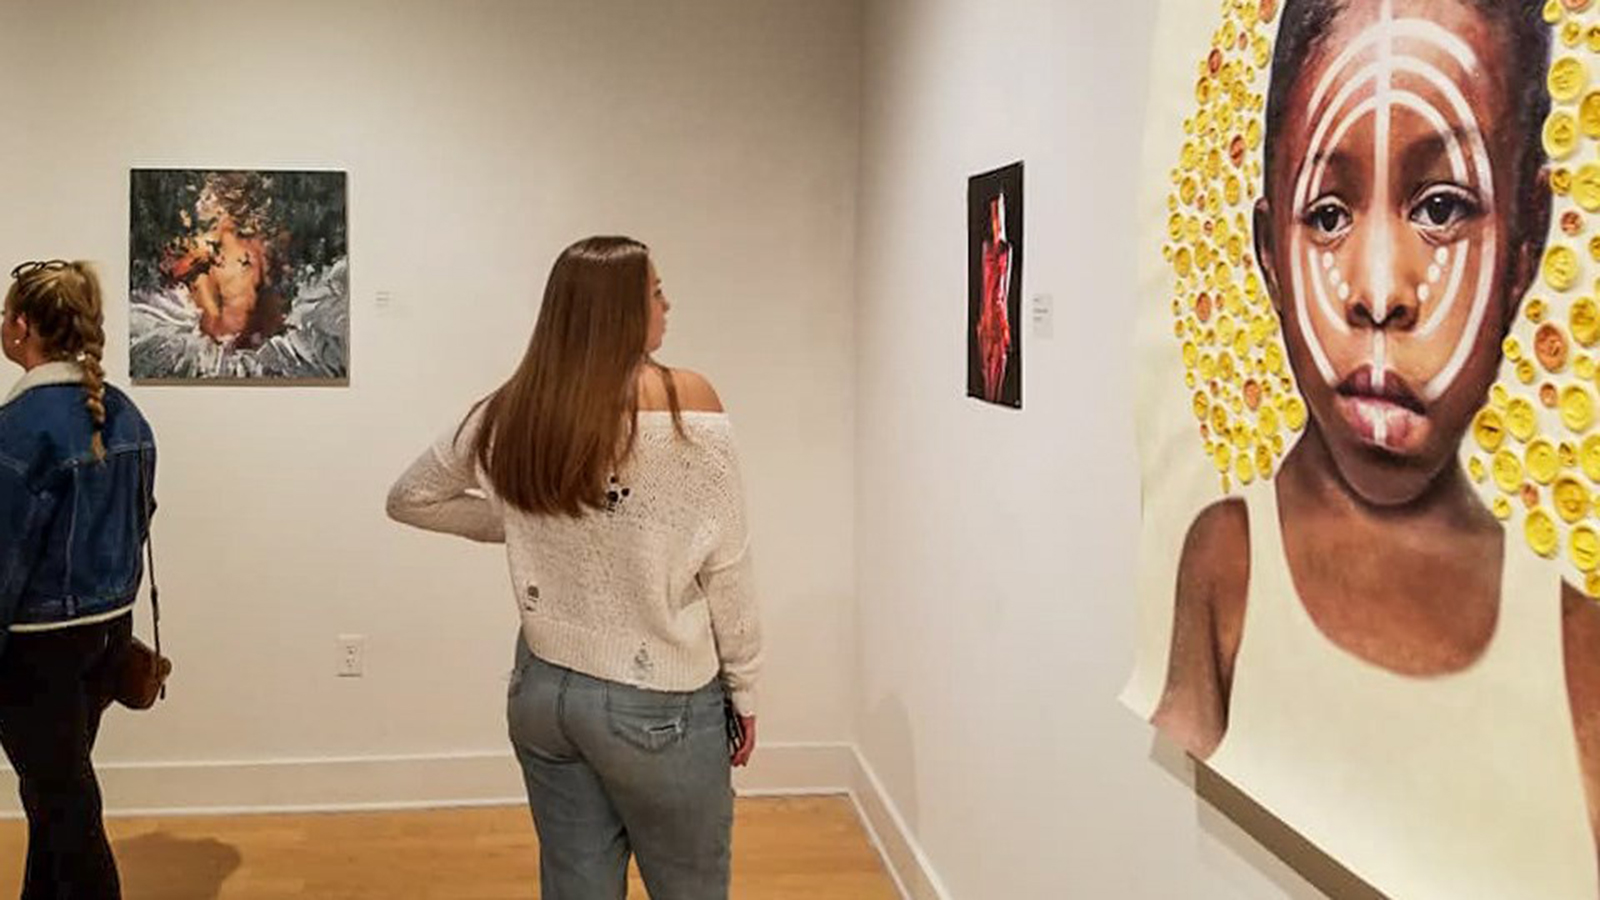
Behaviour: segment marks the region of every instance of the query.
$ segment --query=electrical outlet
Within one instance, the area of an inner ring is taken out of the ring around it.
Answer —
[[[362,677],[364,670],[364,658],[366,638],[364,635],[340,635],[337,640],[338,646],[338,654],[336,662],[336,674],[340,677]]]

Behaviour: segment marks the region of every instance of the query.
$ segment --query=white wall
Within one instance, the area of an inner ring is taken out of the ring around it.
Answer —
[[[245,8],[167,1],[0,0],[0,260],[76,255],[99,261],[109,295],[110,373],[126,376],[128,169],[135,166],[340,168],[350,172],[354,372],[348,389],[169,387],[134,391],[157,428],[162,455],[158,536],[168,647],[178,663],[170,698],[154,715],[115,715],[101,742],[112,805],[186,805],[207,773],[184,764],[223,761],[269,788],[230,794],[236,802],[307,801],[307,781],[290,768],[263,782],[276,761],[391,757],[391,781],[327,796],[330,801],[423,798],[454,755],[505,757],[503,698],[516,624],[500,551],[403,530],[383,518],[384,491],[412,456],[506,374],[521,353],[548,267],[564,244],[591,232],[628,232],[651,243],[674,306],[665,360],[711,374],[741,430],[770,642],[762,737],[769,744],[848,741],[853,587],[853,313],[860,9],[852,0],[651,0],[408,2],[288,0]],[[366,678],[334,678],[336,634],[368,635]],[[168,775],[121,782],[118,768]]]
[[[868,0],[865,30],[858,356],[857,508],[861,677],[857,714],[861,752],[950,898],[1196,898],[1317,896],[1308,885],[1192,794],[1185,764],[1152,743],[1152,731],[1116,701],[1130,671],[1139,496],[1133,439],[1131,341],[1134,305],[1134,227],[1153,0],[1101,3],[1084,0]],[[1024,322],[1025,410],[1018,413],[965,400],[965,185],[968,175],[1025,159],[1025,296],[1054,295],[1055,339],[1036,340]]]

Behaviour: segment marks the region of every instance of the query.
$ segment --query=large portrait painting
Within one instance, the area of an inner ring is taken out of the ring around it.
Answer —
[[[345,382],[348,378],[349,282],[345,175],[337,172],[134,170],[131,187],[130,332],[132,377],[137,381],[179,381]]]
[[[1163,733],[1381,891],[1396,898],[1600,898],[1600,436],[1594,407],[1600,348],[1600,12],[1587,0],[1166,0],[1158,23],[1146,154],[1137,373],[1143,504],[1137,667],[1123,699]]]

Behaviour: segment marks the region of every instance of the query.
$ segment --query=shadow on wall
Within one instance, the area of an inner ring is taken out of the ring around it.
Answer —
[[[874,770],[908,829],[915,835],[920,831],[920,810],[917,788],[918,782],[911,722],[903,701],[898,696],[890,695],[875,703],[862,729],[869,743]]]
[[[160,830],[115,842],[114,849],[126,898],[133,900],[216,900],[223,884],[241,865],[242,857],[237,848],[212,838],[185,839]]]
[[[1248,795],[1158,734],[1152,744],[1151,759],[1194,790],[1197,797],[1197,816],[1200,827],[1211,838],[1270,879],[1290,897],[1296,900],[1322,900],[1326,897],[1341,900],[1387,900],[1389,899],[1255,802]]]

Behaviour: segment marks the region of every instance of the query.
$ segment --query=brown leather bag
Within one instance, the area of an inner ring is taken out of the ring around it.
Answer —
[[[130,709],[141,710],[149,709],[160,698],[165,698],[165,683],[172,670],[172,662],[161,653],[159,595],[156,577],[151,526],[152,512],[152,499],[146,472],[144,452],[141,448],[139,455],[140,484],[147,566],[146,573],[149,580],[152,612],[154,649],[134,636],[119,654],[111,672],[109,691],[111,699]]]

